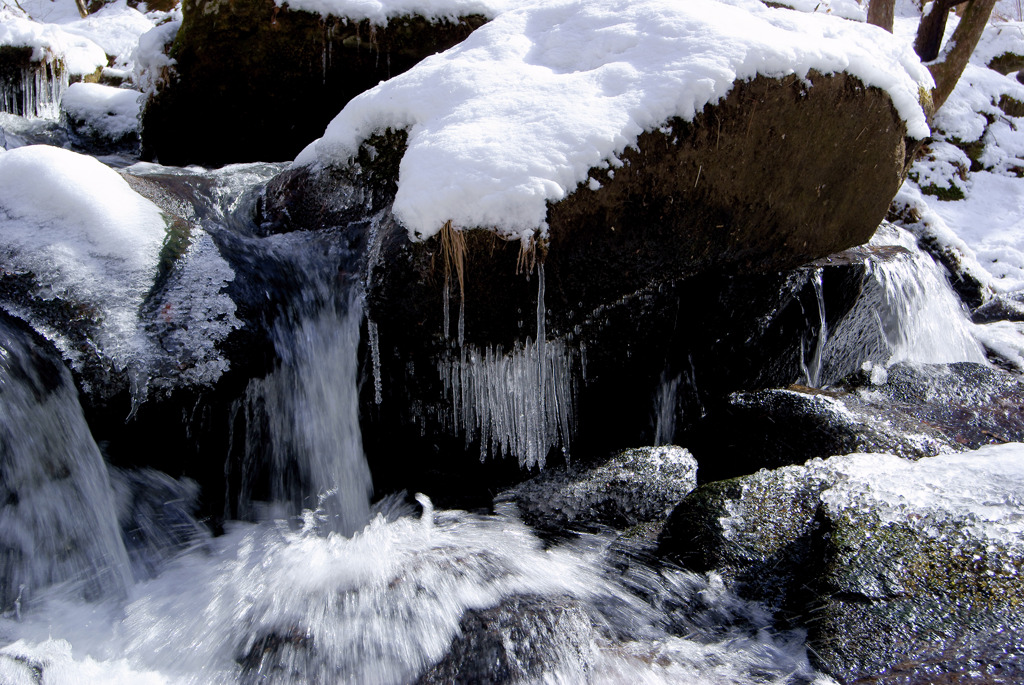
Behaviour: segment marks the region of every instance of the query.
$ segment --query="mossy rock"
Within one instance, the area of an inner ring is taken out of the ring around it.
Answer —
[[[281,8],[271,0],[187,0],[182,6],[183,22],[169,53],[176,62],[170,79],[148,102],[143,113],[143,156],[171,165],[199,164],[217,166],[233,162],[290,160],[307,144],[322,135],[327,124],[352,97],[407,69],[425,57],[459,43],[486,20],[478,14],[453,20],[408,16],[391,19],[385,26]]]
[[[940,494],[937,505],[875,491],[898,493],[905,482],[913,482],[917,465],[928,467],[930,458],[896,470],[897,458],[854,455],[787,467],[703,485],[683,500],[670,517],[660,539],[660,553],[697,571],[718,571],[741,595],[767,603],[788,624],[807,628],[809,650],[814,664],[843,683],[973,683],[1005,681],[972,679],[978,673],[1017,679],[1024,670],[1024,654],[1013,641],[1024,623],[1022,568],[1024,564],[1024,541],[1012,534],[995,538],[975,527],[980,519],[948,507]],[[965,476],[973,487],[982,493],[989,484],[975,476]],[[929,485],[930,491],[957,488],[954,475],[940,486]],[[1015,478],[995,469],[984,478]],[[985,495],[978,495],[977,507],[989,505]],[[984,460],[994,453],[979,454],[969,458]],[[1013,517],[1011,505],[1000,515]],[[885,479],[900,480],[893,488]]]
[[[987,64],[988,68],[1005,75],[1019,70],[1024,69],[1024,55],[1018,54],[1011,52],[1007,52],[995,57]]]

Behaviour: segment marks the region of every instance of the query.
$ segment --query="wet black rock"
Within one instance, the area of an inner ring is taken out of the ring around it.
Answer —
[[[581,683],[589,679],[585,664],[592,663],[593,640],[597,633],[587,612],[578,601],[567,598],[562,599],[526,595],[507,598],[494,608],[467,611],[458,625],[460,633],[443,659],[414,681],[420,685],[532,682],[547,676]]]
[[[711,408],[705,420],[688,436],[688,444],[701,466],[701,481],[707,482],[790,464],[799,464],[813,458],[853,452],[887,452],[914,459],[946,452],[969,450],[988,444],[1024,440],[1024,377],[981,364],[963,362],[947,365],[898,364],[887,369],[877,366],[856,373],[827,391],[800,386],[733,394],[722,404]]]
[[[340,17],[293,10],[269,0],[234,2],[226,0],[187,0],[182,4],[183,22],[169,53],[175,64],[157,78],[161,86],[145,106],[142,118],[143,155],[173,165],[197,164],[218,166],[236,162],[289,160],[319,135],[350,98],[409,68],[422,59],[459,43],[486,20],[478,15],[449,19],[429,20],[421,16],[393,17],[385,26]]]
[[[587,466],[558,467],[547,469],[540,475],[498,495],[496,503],[514,503],[522,519],[534,528],[549,530],[584,529],[593,525],[626,528],[663,517],[696,486],[696,462],[687,450],[673,446],[628,449],[618,453],[603,463]]]

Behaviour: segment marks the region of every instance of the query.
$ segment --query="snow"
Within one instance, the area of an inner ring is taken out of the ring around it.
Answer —
[[[0,249],[6,269],[30,271],[42,286],[48,286],[53,295],[97,307],[104,317],[104,351],[118,364],[134,361],[138,351],[138,309],[153,281],[166,228],[164,217],[156,206],[133,191],[117,173],[90,157],[53,147],[36,145],[0,153]]]
[[[1019,55],[1024,55],[1024,22],[1019,21],[1008,21],[991,24],[987,27],[977,47],[971,57],[971,62],[977,65],[986,66],[995,58],[1008,53]]]
[[[386,25],[390,19],[406,15],[419,15],[433,20],[444,19],[453,20],[475,14],[493,18],[502,12],[509,10],[521,5],[528,4],[530,0],[346,0],[274,0],[278,6],[330,16],[342,17],[356,21],[367,20],[377,25]]]
[[[98,69],[108,67],[108,56],[114,58],[114,64],[129,66],[132,54],[141,36],[153,27],[155,20],[126,5],[128,0],[117,0],[84,19],[80,17],[73,0],[26,0],[18,3],[21,9],[9,2],[0,2],[0,45],[13,45],[33,47],[33,61],[50,61],[55,58],[63,60],[70,74],[81,76],[91,75]]]
[[[409,129],[408,148],[402,161],[394,213],[414,238],[426,239],[451,220],[456,228],[489,227],[505,237],[526,240],[545,227],[547,203],[561,200],[588,178],[589,169],[611,166],[640,133],[659,126],[672,117],[690,118],[727,94],[735,82],[761,75],[776,77],[794,74],[804,78],[812,68],[825,73],[846,72],[889,92],[912,137],[924,138],[929,131],[918,100],[920,88],[931,86],[931,77],[909,47],[879,28],[827,16],[766,7],[755,0],[676,2],[669,0],[598,0],[591,2],[562,0],[503,13],[455,47],[353,99],[329,125],[323,137],[298,155],[295,165],[345,163],[369,135],[386,128]]]
[[[63,25],[64,30],[90,40],[100,46],[107,55],[114,57],[116,63],[126,64],[139,41],[139,37],[153,28],[153,22],[139,11],[127,5],[127,0],[119,0],[104,7],[93,15]]]
[[[86,128],[93,133],[116,141],[136,131],[139,125],[140,95],[138,91],[122,89],[91,83],[76,83],[69,86],[62,97],[62,108],[70,118],[84,122]]]
[[[779,0],[776,4],[804,12],[813,13],[821,13],[855,21],[865,22],[867,15],[867,3],[862,4],[854,0]]]
[[[107,58],[103,49],[93,41],[76,34],[71,33],[56,25],[38,23],[24,17],[16,15],[0,6],[0,45],[23,46],[33,48],[32,60],[36,62],[50,62],[57,58],[61,59],[69,73],[76,75],[90,74],[107,64]]]
[[[142,92],[150,95],[154,94],[161,79],[163,71],[176,62],[168,56],[166,49],[174,39],[181,25],[182,20],[179,12],[177,17],[152,29],[140,36],[138,44],[132,57],[134,63],[136,81]]]

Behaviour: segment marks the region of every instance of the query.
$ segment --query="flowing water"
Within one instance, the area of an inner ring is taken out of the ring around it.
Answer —
[[[442,683],[461,672],[504,682],[828,683],[810,667],[800,632],[777,632],[767,611],[733,597],[714,574],[699,575],[668,567],[647,556],[643,545],[607,535],[582,534],[556,544],[542,541],[510,511],[484,514],[437,510],[421,495],[413,507],[400,494],[375,503],[359,430],[359,349],[364,320],[359,283],[343,278],[330,250],[300,233],[238,240],[296,274],[293,297],[281,305],[272,330],[276,364],[267,376],[252,380],[235,410],[244,415],[242,495],[238,508],[249,522],[232,522],[215,538],[188,517],[189,484],[152,475],[110,475],[87,426],[69,373],[23,331],[0,325],[0,499],[0,562],[4,583],[0,591],[0,682],[5,683]],[[522,454],[525,466],[541,465],[550,448],[568,449],[573,432],[575,383],[584,363],[564,342],[546,340],[543,271],[539,271],[536,336],[515,350],[459,348],[438,370],[452,399],[452,422],[489,452]],[[912,254],[904,261],[872,267],[860,307],[829,332],[818,278],[820,331],[805,361],[806,382],[819,383],[872,355],[879,361],[977,359],[981,354],[966,325],[937,328],[958,305],[933,264]],[[679,377],[662,379],[655,419],[658,441],[668,441],[674,432]],[[238,205],[241,180],[204,215],[210,234]],[[378,344],[371,321],[366,328],[379,397]],[[266,500],[249,497],[256,481],[266,484]]]

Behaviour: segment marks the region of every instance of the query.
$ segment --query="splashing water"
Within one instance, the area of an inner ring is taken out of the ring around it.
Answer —
[[[21,641],[0,650],[0,675],[36,662],[55,683],[73,683],[99,661],[124,682],[197,683],[260,682],[283,683],[340,682],[382,683],[441,682],[455,669],[520,682],[810,683],[816,675],[807,662],[799,634],[769,635],[767,614],[727,593],[718,578],[647,567],[597,536],[547,549],[521,522],[504,516],[479,516],[456,511],[434,511],[425,498],[423,516],[388,519],[381,514],[355,536],[321,535],[309,523],[298,531],[276,523],[236,524],[207,551],[184,554],[158,578],[136,587],[128,604],[104,612],[83,604],[55,602],[42,607],[16,628]],[[452,641],[465,645],[482,623],[490,626],[493,649],[482,662],[462,661]],[[0,621],[0,631],[7,633],[15,626]]]

